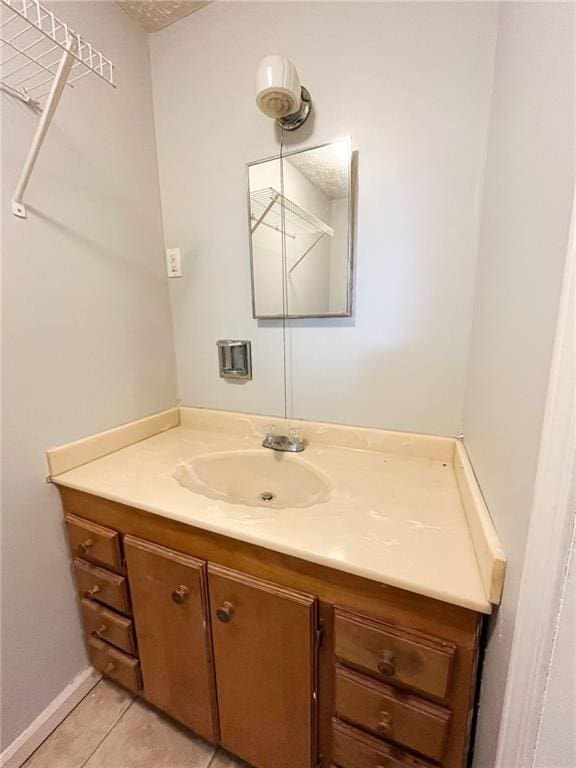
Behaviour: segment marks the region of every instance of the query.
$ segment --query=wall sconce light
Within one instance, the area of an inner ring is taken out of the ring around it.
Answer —
[[[312,104],[310,95],[307,89],[301,85],[297,69],[293,63],[285,57],[278,55],[267,55],[260,61],[257,71],[257,105],[264,114],[276,120],[279,125],[286,130],[292,131],[301,126],[306,120],[311,112]]]

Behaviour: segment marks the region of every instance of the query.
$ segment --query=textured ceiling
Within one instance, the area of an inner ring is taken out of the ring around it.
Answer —
[[[348,148],[347,142],[335,142],[326,146],[297,153],[286,158],[296,168],[318,189],[329,199],[338,199],[348,196],[348,180],[349,158],[345,155]]]
[[[147,32],[155,32],[179,20],[209,4],[210,0],[115,0],[118,5],[136,22]]]

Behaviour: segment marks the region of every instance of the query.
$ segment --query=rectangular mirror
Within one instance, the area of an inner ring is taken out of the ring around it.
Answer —
[[[251,163],[248,167],[253,316],[258,319],[350,316],[352,311],[352,161],[351,138],[308,149],[287,153],[282,156]]]

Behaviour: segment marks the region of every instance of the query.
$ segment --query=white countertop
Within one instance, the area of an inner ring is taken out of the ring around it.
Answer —
[[[310,442],[304,453],[296,456],[283,454],[281,459],[306,461],[333,479],[334,487],[329,501],[309,507],[283,509],[247,506],[209,498],[184,488],[173,476],[178,465],[202,454],[223,451],[268,450],[259,447],[262,418],[237,416],[234,430],[223,429],[221,416],[218,423],[193,409],[182,409],[189,412],[179,425],[57,475],[54,482],[207,530],[433,598],[489,614],[492,608],[462,501],[447,439],[422,437],[428,447],[420,453],[411,447],[419,436],[410,436],[399,444],[397,434],[373,430],[357,430],[336,445],[329,443],[330,433],[353,428],[315,427],[304,432]],[[73,454],[71,445],[52,452],[51,467],[57,466],[60,456]],[[377,435],[393,435],[402,450],[390,452],[396,443],[383,441]],[[351,447],[355,443],[377,447]],[[429,449],[438,439],[438,450]]]

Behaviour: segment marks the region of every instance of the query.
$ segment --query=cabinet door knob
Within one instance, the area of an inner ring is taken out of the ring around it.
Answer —
[[[386,676],[393,676],[395,673],[395,656],[391,651],[385,650],[381,652],[380,657],[377,664],[377,668],[380,673]]]
[[[222,606],[217,609],[216,613],[217,617],[221,622],[226,623],[230,622],[234,614],[234,609],[233,605],[229,602],[224,602]]]
[[[77,550],[79,554],[84,554],[89,549],[93,546],[93,542],[89,537],[86,541],[82,542],[77,545]]]
[[[85,597],[89,599],[93,599],[101,590],[101,589],[100,585],[96,584],[92,587],[92,588],[84,593],[84,597]]]
[[[172,593],[172,598],[174,602],[180,604],[184,603],[187,598],[189,594],[189,589],[184,585],[179,585]]]
[[[106,633],[108,628],[106,624],[102,624],[99,628],[92,631],[91,634],[93,637],[100,638],[101,636],[102,635]]]
[[[392,717],[390,713],[385,711],[381,711],[379,715],[379,720],[377,726],[378,732],[384,735],[390,735],[392,726]]]

